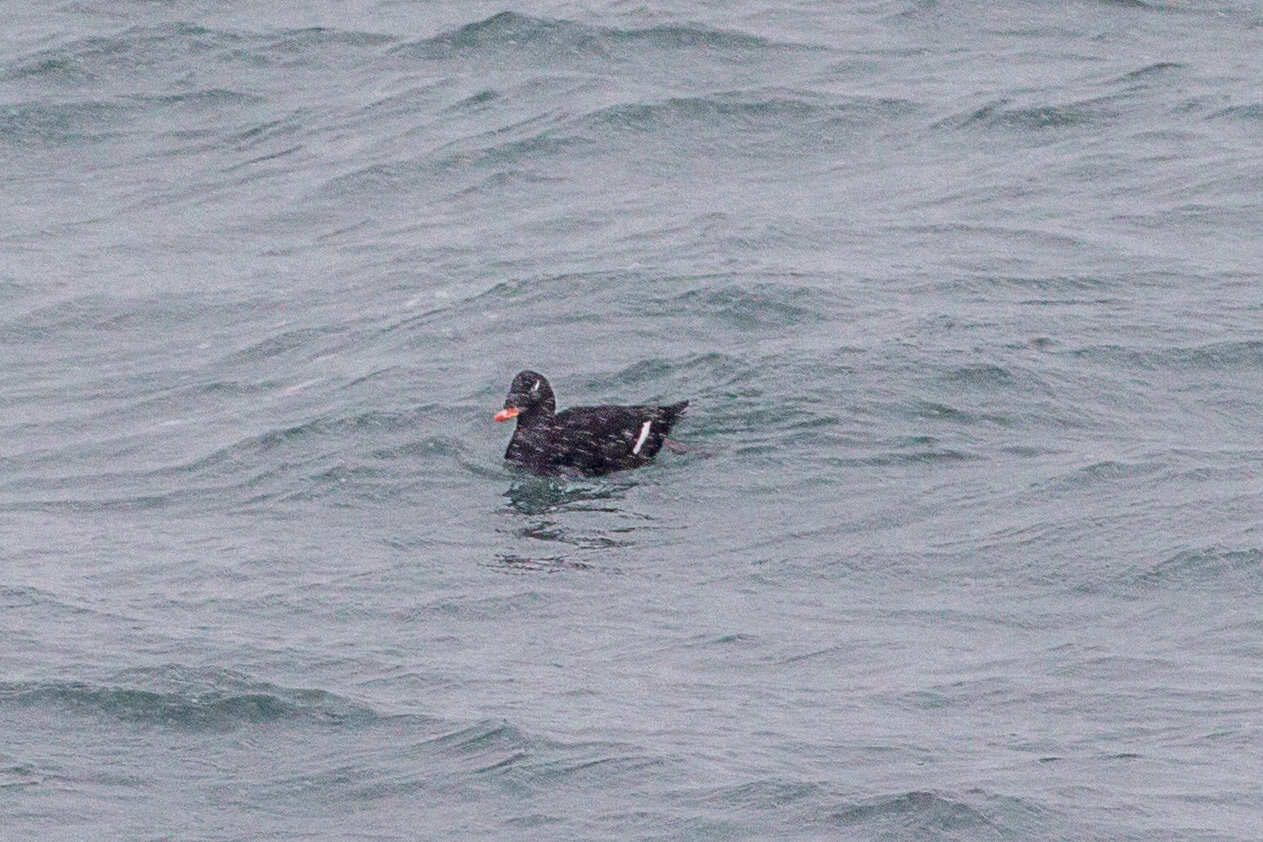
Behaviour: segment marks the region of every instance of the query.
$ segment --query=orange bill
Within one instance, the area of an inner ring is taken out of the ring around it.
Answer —
[[[506,408],[495,414],[493,421],[502,422],[507,421],[516,417],[520,413],[520,409],[515,407],[509,407],[511,408]]]

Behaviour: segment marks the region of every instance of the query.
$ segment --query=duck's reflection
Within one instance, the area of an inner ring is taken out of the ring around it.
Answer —
[[[582,483],[551,478],[531,478],[514,482],[504,494],[508,503],[500,510],[513,521],[509,532],[518,544],[512,552],[499,553],[493,566],[512,572],[542,572],[611,570],[608,565],[594,563],[593,559],[602,552],[633,546],[632,533],[651,520],[649,516],[629,511],[622,502],[636,483],[603,481]],[[570,552],[578,553],[579,558],[570,558]],[[530,551],[537,547],[542,551],[538,554]]]
[[[534,558],[511,554],[497,554],[492,566],[511,573],[553,573],[569,571],[591,571],[595,569],[593,565],[583,562],[571,561],[563,557],[546,557]]]
[[[507,498],[509,508],[524,515],[540,515],[560,511],[599,511],[619,513],[620,509],[612,503],[603,506],[599,501],[623,500],[626,492],[636,486],[635,482],[605,482],[598,484],[585,484],[550,478],[531,478],[512,483],[503,496]]]

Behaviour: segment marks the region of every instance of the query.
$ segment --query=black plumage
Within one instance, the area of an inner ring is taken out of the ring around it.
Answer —
[[[573,407],[557,414],[554,394],[546,378],[534,371],[522,371],[513,379],[502,411],[494,419],[502,422],[516,417],[517,424],[504,458],[536,475],[553,476],[575,473],[592,476],[640,467],[651,462],[663,445],[670,430],[688,405],[688,400],[667,406],[614,406]]]

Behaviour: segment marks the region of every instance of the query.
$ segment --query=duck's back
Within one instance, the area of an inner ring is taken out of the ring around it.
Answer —
[[[671,428],[688,405],[688,400],[668,406],[614,406],[574,407],[516,431],[505,454],[506,458],[537,474],[558,475],[570,469],[591,476],[647,465],[659,451]]]

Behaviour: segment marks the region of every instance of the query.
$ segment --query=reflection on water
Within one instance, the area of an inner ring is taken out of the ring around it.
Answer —
[[[631,546],[632,542],[602,535],[587,537],[572,535],[555,521],[543,520],[529,524],[516,532],[521,537],[562,543],[585,549],[602,549]],[[602,509],[589,509],[585,511],[598,511],[609,512],[618,510]],[[626,528],[612,531],[626,533],[630,531]]]
[[[560,510],[579,511],[603,511],[615,513],[621,511],[617,507],[592,505],[592,501],[624,499],[626,492],[637,484],[629,481],[585,485],[554,478],[532,478],[528,480],[514,482],[504,494],[509,501],[508,508],[526,515],[540,515]]]
[[[511,531],[514,539],[529,542],[518,551],[498,553],[492,566],[515,572],[557,572],[563,570],[597,570],[590,558],[593,553],[634,546],[629,534],[639,527],[626,525],[627,520],[652,521],[648,515],[627,511],[620,503],[636,483],[628,481],[581,483],[554,478],[533,478],[513,483],[504,494],[509,503],[500,511],[513,518],[514,527]],[[534,541],[548,542],[547,555],[537,556],[528,552]],[[566,548],[583,552],[588,557],[577,561],[557,551]]]
[[[554,573],[568,571],[583,571],[590,572],[597,569],[594,565],[584,562],[571,561],[561,556],[533,558],[519,555],[502,553],[496,555],[491,567],[500,569],[505,572],[516,573]],[[619,572],[616,570],[607,570],[606,572]]]

